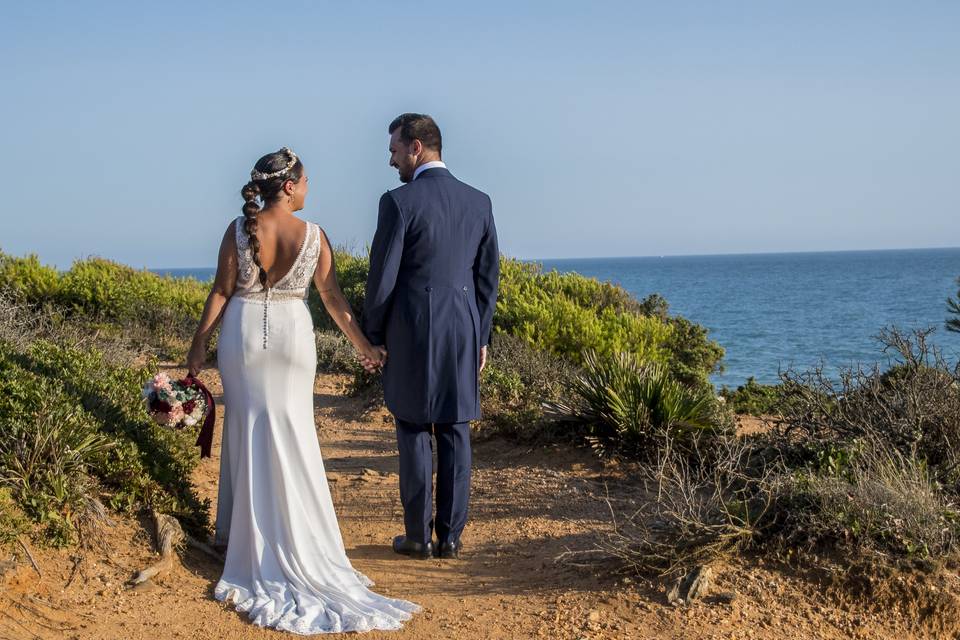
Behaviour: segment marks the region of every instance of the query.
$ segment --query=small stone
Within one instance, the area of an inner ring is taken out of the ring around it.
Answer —
[[[685,578],[686,586],[686,601],[700,599],[708,595],[711,586],[712,578],[712,570],[706,566],[699,566]]]

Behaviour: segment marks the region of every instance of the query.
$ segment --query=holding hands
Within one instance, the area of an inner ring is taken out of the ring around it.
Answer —
[[[359,359],[365,370],[369,373],[373,373],[382,368],[387,359],[387,351],[383,346],[375,345],[370,345],[369,343],[360,350]],[[480,350],[479,369],[482,372],[488,360],[488,346],[484,345]]]
[[[361,364],[368,373],[374,373],[382,367],[386,361],[387,355],[387,351],[383,346],[375,345],[370,345],[368,342],[360,351],[359,359]]]

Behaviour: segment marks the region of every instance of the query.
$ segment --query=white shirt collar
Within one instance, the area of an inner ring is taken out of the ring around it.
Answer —
[[[436,168],[447,168],[444,162],[438,160],[425,163],[419,166],[415,171],[413,177],[413,181],[418,177],[420,173],[429,169]]]

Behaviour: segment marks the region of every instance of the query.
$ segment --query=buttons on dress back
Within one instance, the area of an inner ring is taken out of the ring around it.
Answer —
[[[238,288],[233,294],[240,298],[260,300],[261,293],[264,307],[262,325],[262,348],[267,349],[270,330],[269,308],[271,301],[285,302],[291,300],[307,300],[312,275],[321,249],[319,227],[309,222],[306,236],[295,261],[288,273],[270,287],[264,287],[254,273],[255,266],[245,233],[241,229],[239,220],[237,230],[238,254]]]
[[[265,288],[264,301],[263,332],[263,348],[266,349],[268,341],[268,309],[271,292],[271,288]]]

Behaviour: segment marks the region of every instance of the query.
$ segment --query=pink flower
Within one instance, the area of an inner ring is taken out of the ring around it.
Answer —
[[[170,424],[175,424],[179,423],[185,415],[181,404],[175,404],[169,413]]]
[[[162,392],[172,395],[173,389],[169,376],[164,373],[159,373],[153,377],[152,382],[155,391],[159,393]]]

